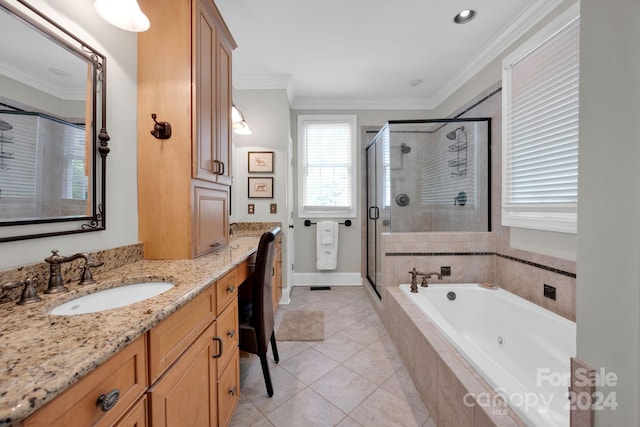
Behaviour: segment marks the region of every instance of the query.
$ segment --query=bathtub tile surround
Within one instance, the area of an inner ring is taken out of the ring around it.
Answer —
[[[382,317],[401,358],[414,381],[415,386],[436,425],[456,427],[503,426],[527,426],[515,414],[512,409],[499,404],[496,394],[488,384],[424,316],[416,306],[404,296],[398,287],[387,287],[383,289],[384,302]],[[475,405],[468,405],[464,403],[474,401]],[[466,393],[471,393],[473,397],[469,397]],[[474,397],[480,395],[480,401]]]
[[[104,263],[103,266],[91,268],[94,278],[99,278],[103,273],[143,259],[143,247],[142,243],[139,243],[130,245],[88,253],[96,260]],[[50,256],[51,252],[42,252],[43,262],[22,266],[15,268],[0,271],[0,285],[9,282],[22,280],[28,277],[36,277],[36,289],[39,295],[47,288],[49,275],[49,264],[44,262],[44,258]],[[78,259],[61,265],[61,270],[65,285],[72,285],[78,282],[80,277],[84,260]],[[12,301],[16,301],[20,298],[21,287],[0,293],[0,304]],[[69,256],[74,254],[68,253],[61,254],[59,255]]]
[[[394,233],[383,234],[381,246],[384,259],[382,264],[383,284],[387,286],[396,286],[409,281],[408,273],[414,266],[422,271],[440,271],[440,266],[451,266],[451,275],[438,282],[447,283],[492,282],[515,294],[571,320],[575,321],[575,262],[555,258],[513,249],[506,249],[504,254],[499,248],[504,249],[496,233]],[[544,283],[556,287],[556,301],[551,300],[543,296]]]

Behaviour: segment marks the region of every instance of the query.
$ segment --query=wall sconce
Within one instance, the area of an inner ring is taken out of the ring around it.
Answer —
[[[250,135],[252,132],[248,126],[241,111],[234,105],[232,105],[232,112],[231,110],[233,132],[240,135]]]
[[[148,18],[141,10],[136,0],[96,0],[94,4],[94,8],[101,17],[110,24],[127,31],[140,32],[146,31],[151,26]]]

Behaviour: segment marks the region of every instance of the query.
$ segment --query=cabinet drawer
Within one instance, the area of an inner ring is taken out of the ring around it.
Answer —
[[[239,351],[237,348],[234,352],[231,360],[222,373],[218,381],[218,413],[220,426],[227,426],[230,422],[239,400],[240,374],[239,359]]]
[[[146,396],[143,396],[134,407],[130,409],[126,415],[117,423],[115,427],[145,427],[149,425],[148,420],[148,409],[147,400]]]
[[[217,335],[222,341],[222,354],[217,363],[218,374],[222,371],[238,347],[238,309],[237,302],[229,305],[217,319]]]
[[[232,300],[234,301],[237,296],[238,290],[238,284],[236,281],[236,273],[235,269],[234,269],[221,278],[216,282],[217,296],[217,314],[219,315]]]
[[[239,286],[250,276],[253,271],[255,267],[255,254],[239,265],[236,270],[236,277],[237,285]]]
[[[76,384],[71,387],[24,421],[23,427],[44,426],[102,426],[113,425],[120,416],[143,394],[147,387],[146,347],[145,336],[142,336],[115,355]],[[97,403],[100,397],[115,390],[119,390],[119,401],[110,409],[104,412]]]
[[[149,331],[149,363],[150,383],[155,382],[160,376],[191,344],[211,323],[216,317],[216,286],[210,286],[207,290],[185,305],[158,325]]]

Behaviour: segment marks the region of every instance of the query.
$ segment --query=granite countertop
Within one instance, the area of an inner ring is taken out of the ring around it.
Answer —
[[[40,294],[44,301],[18,307],[14,301],[0,305],[0,357],[3,365],[0,371],[0,426],[6,426],[25,418],[121,350],[196,296],[219,278],[251,256],[255,251],[260,237],[248,234],[232,236],[227,248],[190,260],[144,260],[132,263],[95,276],[96,284],[84,286],[70,285],[67,293],[50,295]],[[170,281],[176,285],[161,295],[127,306],[96,313],[67,316],[51,316],[47,311],[61,303],[95,291],[131,283],[149,281]]]

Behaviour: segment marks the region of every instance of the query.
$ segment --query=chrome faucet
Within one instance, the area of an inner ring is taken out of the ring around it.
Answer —
[[[411,286],[410,290],[413,294],[418,292],[417,284],[417,280],[418,276],[421,276],[421,287],[428,287],[427,279],[433,277],[435,274],[439,280],[443,280],[441,274],[436,272],[424,273],[417,271],[415,267],[408,273],[411,274]]]
[[[99,267],[105,263],[96,260],[87,253],[78,253],[68,257],[65,257],[58,254],[58,250],[54,249],[51,256],[44,259],[50,266],[50,275],[47,289],[43,292],[50,294],[69,291],[64,285],[61,270],[61,265],[64,263],[73,261],[81,258],[85,260],[80,280],[79,279],[78,285],[84,285],[96,282],[95,281],[90,270],[90,267]]]

